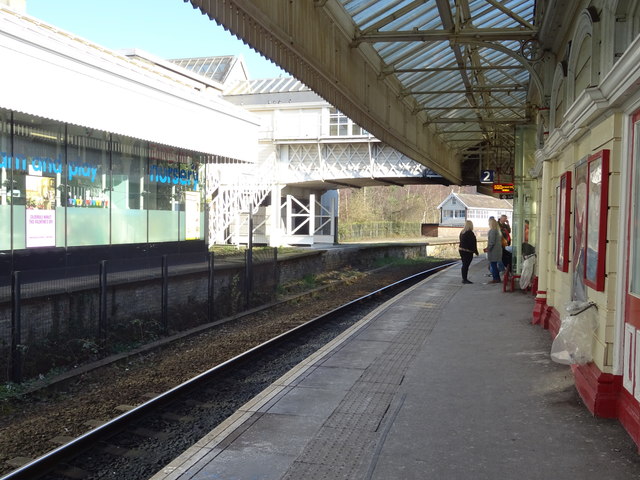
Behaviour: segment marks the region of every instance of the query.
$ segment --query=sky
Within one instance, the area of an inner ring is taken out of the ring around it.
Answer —
[[[254,51],[191,5],[181,0],[27,0],[27,14],[109,49],[138,48],[165,59],[227,55],[243,55],[250,79],[287,76],[286,72]]]

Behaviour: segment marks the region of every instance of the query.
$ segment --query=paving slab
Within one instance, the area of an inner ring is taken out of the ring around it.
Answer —
[[[152,480],[223,479],[227,480],[402,479],[490,480],[640,478],[640,460],[635,445],[617,421],[592,418],[576,393],[570,368],[551,362],[549,354],[551,341],[547,332],[530,324],[534,297],[519,291],[503,293],[501,286],[483,283],[487,262],[477,261],[469,271],[474,284],[462,285],[458,266],[425,280],[379,308],[321,350],[307,359],[164,469]]]

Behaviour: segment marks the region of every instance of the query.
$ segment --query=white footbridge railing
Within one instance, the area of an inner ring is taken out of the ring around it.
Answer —
[[[232,175],[225,176],[225,166],[207,165],[207,179],[206,198],[209,203],[209,244],[223,244],[232,243],[233,232],[237,231],[239,219],[256,213],[259,206],[271,192],[274,185],[273,170],[266,165],[247,165],[247,171],[241,174],[237,173],[238,165],[231,166],[236,170]],[[229,177],[230,181],[225,181],[225,177]],[[235,228],[231,228],[234,224]]]

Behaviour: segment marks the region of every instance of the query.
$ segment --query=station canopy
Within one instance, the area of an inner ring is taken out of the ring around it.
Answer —
[[[410,97],[416,112],[423,112],[442,140],[464,157],[473,158],[484,153],[511,163],[513,158],[515,125],[528,123],[527,98],[531,80],[535,75],[532,66],[541,53],[537,43],[537,29],[534,23],[536,1],[532,0],[398,0],[338,0],[356,27],[354,45],[370,43],[384,63],[383,75],[394,75],[402,86],[401,97]]]

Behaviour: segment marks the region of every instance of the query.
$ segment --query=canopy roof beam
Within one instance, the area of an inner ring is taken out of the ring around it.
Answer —
[[[361,43],[404,42],[428,42],[447,41],[458,44],[464,44],[469,41],[476,41],[480,38],[485,41],[526,41],[536,39],[536,32],[532,30],[517,29],[475,28],[467,28],[463,31],[459,32],[437,30],[421,31],[408,31],[384,32],[365,34],[359,36],[352,42],[352,46],[357,46]]]

